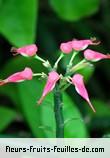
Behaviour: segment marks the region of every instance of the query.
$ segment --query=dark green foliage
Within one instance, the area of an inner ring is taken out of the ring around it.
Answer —
[[[13,73],[21,70],[28,66],[32,68],[34,72],[47,72],[41,63],[31,58],[17,57],[12,57],[10,51],[11,46],[15,46],[19,47],[28,44],[37,43],[39,47],[38,55],[49,60],[53,64],[60,53],[59,49],[59,45],[61,42],[70,40],[74,38],[84,39],[96,36],[96,37],[103,42],[101,46],[95,46],[95,49],[104,53],[109,53],[110,47],[110,21],[109,23],[110,15],[110,3],[108,0],[104,1],[94,0],[46,0],[48,1],[40,0],[1,0],[0,3],[0,71],[0,79],[4,78]],[[87,86],[94,105],[97,111],[95,115],[88,106],[76,93],[71,86],[63,95],[64,103],[63,111],[65,123],[64,128],[64,136],[69,138],[74,137],[109,137],[110,129],[110,90],[109,91],[110,83],[110,73],[109,69],[110,65],[110,61],[102,61],[95,65],[79,71],[80,73],[84,75]],[[34,80],[16,84],[11,84],[0,87],[0,137],[11,137],[9,132],[14,133],[13,137],[15,137],[16,133],[13,129],[13,124],[17,122],[16,118],[20,116],[20,123],[22,124],[22,128],[32,137],[55,137],[55,124],[53,108],[53,94],[51,93],[47,96],[41,105],[37,106],[37,101],[41,96],[45,81],[35,78]],[[71,55],[67,55],[60,65],[59,73],[63,73]],[[80,59],[84,57],[81,51]],[[77,57],[74,62],[79,61]],[[21,127],[20,129],[17,133],[21,133]]]

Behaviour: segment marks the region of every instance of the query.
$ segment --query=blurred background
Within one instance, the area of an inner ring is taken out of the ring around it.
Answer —
[[[20,47],[29,44],[36,43],[39,48],[38,54],[45,59],[49,59],[52,65],[60,54],[59,47],[60,43],[66,41],[74,39],[72,38],[83,39],[87,39],[91,37],[96,37],[101,43],[101,45],[89,47],[105,54],[110,53],[110,1],[108,0],[57,0],[0,0],[0,73],[0,78],[2,79],[15,72],[23,70],[27,66],[31,67],[34,72],[46,72],[46,69],[37,61],[33,59],[26,59],[20,56],[15,57],[14,58],[10,52],[11,46]],[[45,81],[38,79],[34,79],[34,80],[16,84],[11,84],[0,87],[0,137],[50,137],[55,137],[55,124],[53,108],[53,95],[49,94],[43,103],[40,107],[36,107],[36,102],[41,95]],[[110,83],[110,73],[109,69],[110,65],[110,60],[104,60],[94,64],[94,66],[80,70],[80,73],[84,75],[86,84],[90,95],[91,101],[96,109],[96,113],[95,115],[82,98],[76,94],[74,87],[70,86],[64,95],[64,106],[63,110],[65,122],[65,137],[73,138],[88,137],[110,137],[110,89],[109,91]],[[60,64],[60,73],[63,73],[70,58],[69,54]],[[81,55],[74,61],[77,62],[83,57]]]

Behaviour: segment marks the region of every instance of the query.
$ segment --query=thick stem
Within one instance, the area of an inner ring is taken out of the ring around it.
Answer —
[[[62,109],[63,104],[62,95],[61,91],[60,91],[58,83],[57,83],[54,90],[54,110],[55,114],[56,126],[56,138],[64,138],[64,121]]]

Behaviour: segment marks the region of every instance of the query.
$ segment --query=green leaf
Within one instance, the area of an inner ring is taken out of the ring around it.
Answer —
[[[79,73],[83,75],[84,77],[85,82],[86,82],[90,79],[93,74],[94,70],[94,66],[88,66],[82,69],[77,71]]]
[[[52,138],[50,137],[55,137],[55,125],[54,114],[53,105],[54,107],[53,98],[53,94],[51,93],[48,95],[47,96],[43,102],[42,105],[38,106],[37,107],[37,103],[36,103],[40,97],[41,96],[44,85],[45,84],[41,82],[43,81],[36,80],[32,80],[32,81],[19,84],[19,93],[21,100],[22,106],[22,110],[29,125],[35,137],[47,137]],[[87,132],[83,121],[81,116],[80,113],[75,105],[65,93],[64,98],[64,107],[63,111],[65,122],[65,137],[85,137],[87,136]]]
[[[92,99],[92,104],[93,104],[96,110],[96,113],[94,114],[89,107],[85,106],[87,107],[87,112],[86,117],[88,121],[87,122],[88,125],[90,129],[95,130],[93,129],[98,130],[102,131],[101,130],[105,133],[105,132],[109,132],[110,126],[110,107],[103,101],[94,99],[93,101]]]
[[[65,92],[64,99],[64,110],[63,108],[64,119],[66,123],[65,124],[65,138],[76,138],[87,137],[87,132],[85,124],[83,119],[78,109],[74,103],[66,93]]]
[[[83,1],[79,0],[64,0],[66,1],[60,0],[49,0],[50,4],[56,13],[57,13],[59,17],[65,20],[72,21],[76,21],[87,16],[89,16],[93,14],[98,10],[100,2],[99,0],[81,0]]]
[[[52,102],[49,101],[49,100],[51,96],[50,95],[46,97],[45,101],[41,106],[37,106],[37,100],[39,99],[42,92],[43,86],[41,81],[33,80],[29,82],[27,81],[22,83],[18,86],[19,92],[20,97],[22,105],[22,110],[25,117],[35,137],[55,137],[55,131],[53,131],[55,126],[54,119],[52,111]],[[52,125],[52,129],[51,127]]]
[[[93,101],[92,99],[92,104],[93,104],[96,110],[96,114],[93,113],[89,108],[88,106],[87,108],[87,114],[93,118],[98,117],[110,117],[110,108],[107,104],[107,103],[104,102],[104,101],[96,99],[94,99]]]
[[[0,132],[2,132],[4,130],[8,127],[10,123],[14,121],[16,115],[15,111],[12,110],[12,109],[1,106],[0,107]]]
[[[0,138],[17,138],[15,136],[8,134],[0,134]]]
[[[33,72],[38,73],[43,72],[47,72],[47,69],[43,67],[41,62],[33,58],[28,57],[30,58],[28,58],[19,56],[14,58],[13,58],[7,62],[7,64],[3,67],[1,72],[0,74],[0,78],[6,77],[12,74],[13,73],[20,71],[22,71],[25,67],[29,67],[32,68]]]
[[[103,137],[104,138],[110,138],[110,133],[106,133],[108,134],[104,134]]]
[[[4,0],[6,1],[2,1],[0,7],[0,32],[14,45],[19,46],[27,44],[33,43],[35,39],[35,34],[37,14],[38,4],[38,0]]]

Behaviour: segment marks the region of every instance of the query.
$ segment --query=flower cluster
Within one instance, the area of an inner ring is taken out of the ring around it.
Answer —
[[[91,61],[93,62],[98,61],[104,59],[109,59],[110,57],[110,55],[108,54],[106,55],[90,49],[85,49],[90,45],[97,45],[101,43],[99,41],[98,43],[94,37],[93,39],[79,40],[74,39],[74,40],[66,42],[67,43],[61,43],[60,48],[60,49],[63,53],[68,54],[73,52],[73,56],[75,52],[83,51],[84,57],[86,59],[81,62],[80,63],[84,65],[84,62]],[[94,112],[95,112],[95,110],[90,101],[87,90],[86,90],[83,79],[83,76],[80,74],[75,73],[77,74],[73,75],[72,79],[72,83],[75,87],[76,90],[78,94],[86,100]],[[74,66],[72,70],[74,69],[75,71],[75,67],[80,66],[80,64],[76,64],[78,65]]]
[[[82,98],[86,100],[94,112],[95,112],[95,110],[90,101],[88,93],[84,84],[84,80],[82,75],[77,73],[77,69],[82,68],[84,68],[89,62],[90,61],[98,61],[102,59],[109,59],[110,57],[110,56],[108,53],[107,55],[94,51],[90,49],[85,49],[90,45],[96,45],[100,43],[101,42],[97,42],[96,39],[94,39],[78,40],[74,39],[74,40],[68,42],[62,43],[61,42],[60,49],[63,52],[55,63],[54,67],[52,67],[50,63],[47,61],[46,61],[37,55],[36,52],[38,51],[38,47],[34,44],[26,46],[19,48],[13,48],[12,47],[11,52],[15,55],[19,54],[26,57],[32,57],[36,59],[41,61],[45,67],[47,67],[49,71],[46,84],[44,88],[43,93],[41,97],[37,103],[40,104],[41,104],[47,94],[52,91],[57,83],[58,83],[61,90],[65,89],[64,87],[71,84],[74,85],[77,92]],[[10,83],[22,82],[26,80],[30,80],[35,76],[45,76],[47,75],[43,73],[37,74],[32,72],[31,68],[26,67],[24,70],[16,73],[3,80],[0,80],[0,86]],[[64,57],[64,54],[70,54],[68,53],[72,53],[72,56],[68,65],[67,64],[67,69],[65,75],[59,74],[57,72],[58,64],[60,60]],[[73,66],[73,61],[75,57],[80,51],[83,51],[84,56],[84,60]]]

